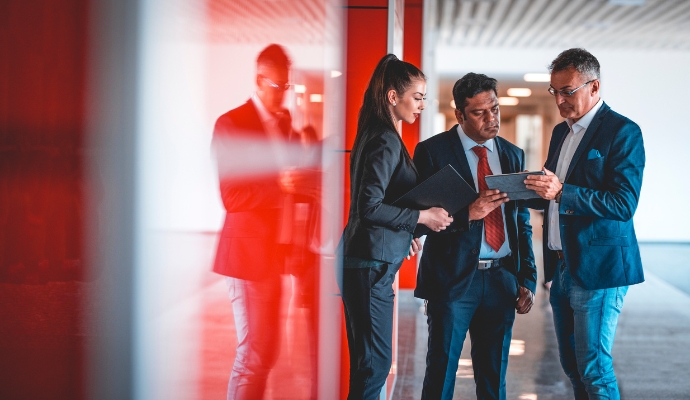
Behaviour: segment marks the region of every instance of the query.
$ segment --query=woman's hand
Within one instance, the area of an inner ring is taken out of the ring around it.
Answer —
[[[421,210],[419,218],[418,223],[426,225],[428,227],[432,230],[436,232],[443,230],[453,222],[453,218],[451,217],[447,211],[442,208],[434,207],[427,210]]]
[[[408,260],[412,257],[416,255],[421,249],[422,247],[419,238],[414,238],[411,243],[409,253],[407,257]]]

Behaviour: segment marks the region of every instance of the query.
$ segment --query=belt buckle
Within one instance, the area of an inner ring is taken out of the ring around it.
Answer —
[[[477,269],[480,270],[484,270],[489,269],[493,266],[494,260],[479,260],[478,263]]]

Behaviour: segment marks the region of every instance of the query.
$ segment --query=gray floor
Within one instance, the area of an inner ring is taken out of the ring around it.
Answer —
[[[690,244],[686,243],[642,243],[640,245],[643,264],[645,272],[653,274],[670,284],[690,295]]]
[[[614,350],[615,368],[624,399],[690,399],[690,269],[685,266],[690,257],[690,245],[644,244],[642,248],[646,282],[630,287],[619,323]],[[516,317],[508,374],[508,399],[533,400],[567,399],[572,397],[569,383],[560,367],[547,291],[539,287],[535,306],[529,314]],[[425,365],[427,328],[421,302],[413,297],[412,291],[406,290],[399,294],[399,343],[398,380],[393,395],[393,399],[420,399]],[[468,339],[464,347],[457,375],[455,399],[475,399]]]

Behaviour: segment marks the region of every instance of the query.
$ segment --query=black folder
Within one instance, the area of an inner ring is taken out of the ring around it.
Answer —
[[[394,206],[421,210],[433,207],[442,207],[452,215],[473,202],[478,196],[474,189],[463,179],[453,167],[449,164],[419,184],[395,201],[393,203]],[[431,230],[424,225],[418,223],[413,236],[418,237],[429,232]]]
[[[544,175],[544,171],[535,171],[533,172],[525,172],[506,174],[491,175],[485,177],[487,185],[490,189],[497,189],[504,193],[507,193],[509,200],[519,200],[537,198],[541,198],[535,191],[527,189],[524,182],[527,175]]]

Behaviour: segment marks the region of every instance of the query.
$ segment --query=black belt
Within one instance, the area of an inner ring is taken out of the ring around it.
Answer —
[[[563,251],[559,250],[556,250],[556,251],[558,258],[558,259],[562,260],[566,259],[564,257],[564,255]]]
[[[478,263],[477,268],[479,270],[485,270],[487,269],[500,267],[506,265],[510,256],[508,256],[498,259],[483,259],[485,260],[480,259]]]

